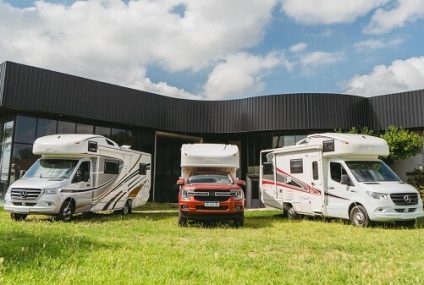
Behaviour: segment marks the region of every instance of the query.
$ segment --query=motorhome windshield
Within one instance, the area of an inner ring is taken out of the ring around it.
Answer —
[[[204,173],[193,173],[188,180],[189,185],[190,184],[203,183],[207,183],[228,184],[232,184],[232,180],[229,174],[222,174],[218,173],[214,174]]]
[[[386,164],[381,161],[346,161],[346,164],[358,182],[374,182],[395,181],[401,181],[398,177]]]
[[[73,170],[77,164],[79,160],[59,159],[40,159],[35,162],[27,172],[24,177],[27,178],[39,178],[63,180],[69,178]]]

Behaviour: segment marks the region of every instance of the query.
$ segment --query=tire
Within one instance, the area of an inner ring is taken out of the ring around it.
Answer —
[[[131,205],[131,200],[127,200],[124,206],[120,211],[120,212],[122,215],[126,215],[131,214],[132,210]]]
[[[60,221],[68,222],[72,220],[73,219],[73,215],[75,211],[75,205],[73,201],[74,200],[66,200],[62,205],[60,210],[57,216],[56,217],[57,220],[62,220]]]
[[[27,215],[27,214],[11,213],[10,215],[11,219],[15,220],[16,221],[22,221],[26,219]]]
[[[243,227],[244,225],[244,213],[242,213],[238,218],[234,219],[234,225],[236,228]]]
[[[414,220],[399,221],[395,222],[395,225],[398,226],[406,228],[415,228],[416,224],[416,219],[412,219]]]
[[[295,210],[293,206],[292,207],[291,205],[286,208],[287,216],[287,218],[290,220],[295,220],[299,219],[299,216]]]
[[[188,219],[184,214],[179,211],[178,220],[178,225],[181,227],[187,227],[188,225]]]
[[[349,217],[350,217],[350,221],[353,226],[360,227],[367,227],[371,225],[371,221],[369,219],[366,209],[361,205],[356,205],[351,209]]]

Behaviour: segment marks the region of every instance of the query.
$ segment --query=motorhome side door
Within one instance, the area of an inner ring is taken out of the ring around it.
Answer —
[[[307,181],[311,187],[311,196],[310,194],[311,209],[314,213],[318,214],[322,214],[323,197],[322,193],[323,189],[323,175],[322,160],[319,154],[311,154],[309,157],[309,163],[308,168],[310,172],[310,181]]]
[[[93,185],[93,174],[92,163],[89,159],[85,159],[80,161],[74,174],[71,181],[70,185],[66,187],[66,191],[69,191],[76,202],[76,212],[82,212],[89,211],[91,208],[92,193]]]
[[[341,161],[334,160],[330,160],[325,167],[327,167],[328,176],[327,177],[327,188],[325,193],[326,197],[326,214],[331,217],[348,218],[348,208],[350,204],[350,199],[351,193],[349,188],[353,186],[346,185],[341,183],[342,175],[348,175],[346,169]]]

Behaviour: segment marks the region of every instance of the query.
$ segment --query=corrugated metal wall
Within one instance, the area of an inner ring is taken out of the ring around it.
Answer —
[[[3,99],[2,101],[3,96],[4,82],[5,71],[6,67],[6,63],[1,63],[0,66],[0,106],[2,105]]]
[[[293,94],[266,96],[224,101],[203,101],[176,99],[69,75],[19,64],[7,62],[6,85],[2,102],[4,108],[20,111],[54,114],[150,128],[158,130],[191,133],[238,133],[258,131],[301,130],[327,130],[337,128],[350,128],[354,126],[368,126],[372,128],[384,127],[389,123],[399,124],[405,127],[424,125],[421,111],[423,106],[422,92],[413,92],[397,95],[382,96],[369,99],[364,97],[335,94]],[[414,118],[408,117],[411,107],[414,111]]]
[[[391,125],[407,128],[424,128],[424,90],[416,90],[418,91],[404,92],[395,94],[373,97],[369,98],[371,118],[373,126],[378,129],[384,129]]]

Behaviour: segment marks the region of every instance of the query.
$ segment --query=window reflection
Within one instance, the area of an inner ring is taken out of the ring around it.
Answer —
[[[16,121],[16,129],[15,140],[16,142],[27,143],[33,143],[35,139],[36,122],[37,122],[36,118],[32,117],[22,116],[18,115]]]
[[[78,123],[76,129],[76,133],[79,134],[92,134],[93,132],[93,127],[92,125],[82,124]]]
[[[37,131],[37,138],[48,135],[56,134],[57,125],[57,121],[56,120],[52,120],[39,118],[38,120]]]
[[[120,145],[132,145],[134,141],[130,131],[128,131],[125,129],[112,128],[111,136],[110,138]]]
[[[16,143],[13,145],[13,149],[12,162],[10,172],[10,183],[12,183],[21,177],[30,167],[34,163],[38,157],[32,153],[32,149],[33,145]]]
[[[111,128],[103,127],[99,126],[95,126],[95,130],[94,133],[98,135],[101,135],[106,137],[110,137],[111,133]]]
[[[59,134],[73,134],[75,133],[76,125],[75,123],[62,121],[58,121],[58,125],[57,132]]]
[[[11,150],[13,133],[14,121],[10,121],[3,124],[2,133],[2,137],[0,142],[1,144],[0,151],[1,149],[0,158],[0,201],[4,199],[4,196],[8,186],[8,181],[10,162]]]

